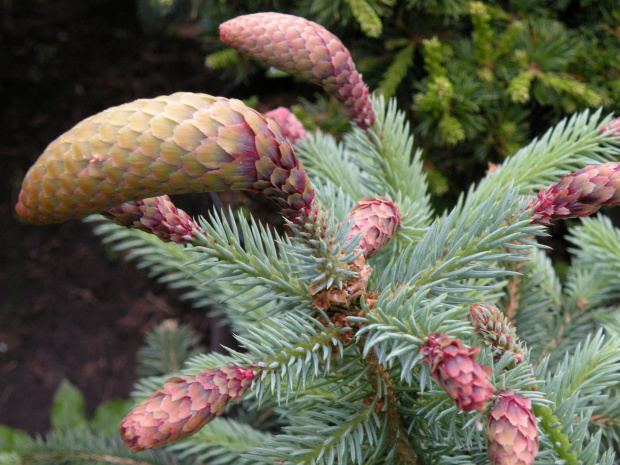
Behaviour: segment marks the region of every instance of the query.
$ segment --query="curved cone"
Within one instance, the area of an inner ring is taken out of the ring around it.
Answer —
[[[35,224],[55,223],[83,217],[131,201],[167,194],[243,189],[261,192],[278,202],[289,216],[295,216],[298,210],[311,207],[314,194],[307,176],[290,145],[276,123],[236,100],[191,93],[177,93],[152,99],[143,99],[108,109],[83,121],[51,143],[26,175],[16,209],[21,218]]]
[[[369,98],[368,88],[364,83],[361,75],[356,69],[350,53],[338,38],[318,24],[296,16],[276,13],[257,13],[234,18],[220,25],[220,38],[223,43],[258,61],[323,87],[325,91],[343,102],[358,125],[364,129],[373,124],[375,118]]]

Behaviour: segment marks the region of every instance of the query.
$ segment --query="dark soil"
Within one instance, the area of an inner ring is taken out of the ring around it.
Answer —
[[[151,97],[183,90],[221,95],[225,84],[204,67],[205,50],[194,40],[163,36],[151,37],[142,34],[132,1],[120,0],[75,1],[71,0],[8,0],[0,5],[0,129],[0,193],[0,341],[0,423],[39,434],[48,430],[52,396],[60,381],[66,377],[84,392],[90,413],[100,403],[112,397],[127,397],[134,381],[135,353],[148,329],[165,318],[177,317],[190,323],[206,337],[202,343],[216,349],[224,336],[205,316],[204,311],[193,310],[173,292],[147,278],[146,273],[117,258],[113,260],[86,224],[76,221],[50,226],[31,226],[20,221],[13,210],[23,175],[49,142],[81,120],[108,107],[143,97]]]

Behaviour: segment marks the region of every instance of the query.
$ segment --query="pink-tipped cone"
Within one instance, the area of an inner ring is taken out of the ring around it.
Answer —
[[[476,410],[482,412],[486,410],[487,401],[492,397],[494,389],[489,380],[488,367],[481,366],[475,360],[479,352],[478,347],[468,348],[459,340],[440,334],[428,335],[426,343],[422,346],[421,351],[431,371],[432,376],[437,382],[455,402],[457,409],[464,411]]]
[[[318,24],[296,16],[276,13],[257,13],[234,18],[220,25],[220,38],[223,43],[258,61],[281,70],[289,74],[303,78],[324,88],[327,93],[333,95],[345,105],[359,126],[364,129],[373,124],[375,118],[369,98],[368,90],[355,66],[350,53],[338,38]]]
[[[163,387],[139,405],[122,420],[120,427],[121,435],[127,448],[135,452],[165,445],[188,437],[199,431],[204,425],[223,412],[230,402],[243,396],[253,379],[252,370],[235,367],[223,367],[218,370],[206,370],[195,376],[188,375],[170,378]]]

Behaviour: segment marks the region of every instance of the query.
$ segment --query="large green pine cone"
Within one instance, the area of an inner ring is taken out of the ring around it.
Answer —
[[[291,147],[275,122],[254,111],[238,100],[191,93],[177,93],[152,99],[142,99],[105,110],[81,122],[50,144],[28,172],[22,186],[16,210],[23,219],[35,224],[55,223],[87,216],[129,201],[167,194],[244,189],[262,192],[277,201],[290,217],[313,204],[314,193],[307,176]]]

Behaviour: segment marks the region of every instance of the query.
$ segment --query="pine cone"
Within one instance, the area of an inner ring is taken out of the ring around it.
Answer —
[[[559,219],[563,219],[588,216],[594,213],[603,205],[614,206],[620,204],[620,163],[613,162],[592,166],[588,166],[574,173],[567,175],[557,184],[539,192],[536,200],[528,208],[534,208],[533,214],[539,216],[532,223],[548,225]]]
[[[230,401],[241,398],[253,380],[253,370],[226,366],[216,370],[203,370],[201,374],[193,376],[188,375],[170,378],[161,389],[149,397],[123,419],[120,426],[121,435],[127,448],[135,452],[165,445],[185,438],[194,434],[215,417],[223,413]]]
[[[274,120],[281,128],[283,136],[288,138],[292,144],[296,144],[299,139],[307,137],[307,133],[298,118],[289,110],[283,107],[279,107],[264,114],[265,116]]]
[[[513,355],[515,364],[520,363],[524,357],[524,350],[516,334],[515,328],[510,323],[506,317],[495,305],[488,303],[480,303],[470,305],[470,319],[475,332],[479,334],[486,346],[493,348],[494,359],[496,362],[507,352]]]
[[[338,38],[318,24],[296,16],[274,13],[257,13],[234,18],[220,25],[220,38],[223,43],[258,61],[281,70],[291,75],[301,77],[324,88],[327,93],[333,95],[345,105],[359,126],[365,129],[374,123],[374,114],[368,96],[368,89],[355,67],[350,53]]]
[[[620,118],[615,118],[605,125],[600,132],[600,134],[603,134],[610,133],[609,136],[617,138],[620,138]]]
[[[487,436],[489,461],[491,465],[533,465],[539,446],[537,428],[537,421],[531,407],[531,401],[516,394],[511,390],[499,392],[487,419]]]
[[[165,242],[175,242],[181,244],[187,244],[192,243],[195,237],[195,230],[199,229],[195,222],[183,210],[177,209],[168,196],[166,195],[126,203],[103,212],[102,215],[127,228],[138,229],[155,235]]]
[[[396,233],[396,231],[401,222],[400,212],[396,206],[390,201],[382,197],[373,198],[369,197],[363,197],[358,203],[349,213],[349,219],[352,223],[352,228],[348,238],[348,241],[361,231],[361,238],[359,246],[364,252],[364,257],[369,258],[375,255]]]
[[[166,194],[243,189],[261,192],[278,202],[286,214],[296,217],[298,211],[312,205],[314,193],[307,176],[290,145],[275,122],[254,111],[238,100],[213,97],[205,94],[177,93],[152,99],[142,99],[106,110],[83,121],[51,143],[27,174],[23,184],[16,210],[23,219],[35,224],[56,223],[103,211],[126,202]]]
[[[429,366],[432,376],[437,382],[455,402],[458,409],[464,411],[477,410],[481,412],[485,412],[487,402],[493,395],[494,389],[489,380],[489,367],[479,365],[475,360],[479,352],[478,347],[468,348],[459,340],[440,334],[428,335],[427,340],[421,349],[421,353],[426,356],[425,361]]]

